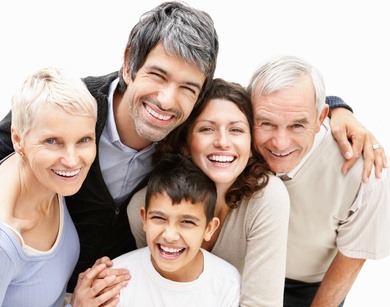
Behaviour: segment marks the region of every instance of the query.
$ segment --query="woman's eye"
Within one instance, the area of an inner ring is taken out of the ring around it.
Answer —
[[[231,131],[235,133],[240,133],[244,132],[243,129],[239,128],[232,128]]]
[[[89,137],[84,137],[80,139],[80,143],[87,143],[91,141],[93,139]]]
[[[210,127],[203,127],[198,130],[201,132],[207,132],[212,131],[212,128]]]
[[[50,144],[56,144],[57,142],[58,141],[54,138],[49,138],[45,140],[45,143]]]

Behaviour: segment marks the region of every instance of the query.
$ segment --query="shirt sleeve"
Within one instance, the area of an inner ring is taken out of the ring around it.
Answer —
[[[247,241],[247,248],[245,256],[245,264],[242,274],[241,297],[240,306],[282,306],[285,275],[287,246],[287,239],[289,219],[290,204],[288,192],[282,181],[275,176],[272,176],[263,191],[252,196],[249,205],[250,209],[246,218],[250,221],[246,223]]]
[[[389,169],[383,169],[382,178],[378,179],[372,174],[369,180],[366,184],[362,184],[357,196],[350,209],[350,213],[348,218],[340,224],[337,237],[337,246],[340,252],[347,257],[367,259],[382,259],[390,254],[390,182]]]
[[[340,98],[341,97],[335,96],[327,96],[326,99],[326,104],[328,104],[330,108],[330,109],[334,109],[340,107],[346,108],[352,112],[353,112],[353,109]]]

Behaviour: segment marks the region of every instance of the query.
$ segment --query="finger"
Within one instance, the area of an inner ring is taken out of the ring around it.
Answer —
[[[111,268],[107,268],[106,273],[108,273],[110,275],[116,275],[117,277],[123,275],[130,275],[129,270],[121,268],[117,268],[113,269]]]
[[[93,283],[91,287],[91,291],[94,295],[95,296],[99,294],[103,290],[107,287],[109,287],[115,284],[116,277],[115,275],[106,276],[106,277],[102,279],[96,279]]]
[[[333,135],[339,146],[341,152],[346,160],[349,160],[353,158],[353,153],[356,152],[355,149],[360,151],[357,152],[361,152],[363,144],[360,140],[356,140],[356,144],[354,143],[354,149],[351,145],[348,138],[346,132],[345,134],[345,130],[341,131],[339,130],[332,131]],[[359,149],[360,146],[360,150]]]
[[[102,257],[96,260],[93,266],[95,266],[101,264],[105,264],[108,266],[112,266],[112,262],[109,257],[105,256],[103,257]],[[108,263],[109,265],[107,265]]]
[[[80,280],[84,278],[87,273],[92,269],[90,268],[89,267],[86,271],[79,273],[78,278],[78,280]]]
[[[109,288],[108,290],[104,290],[98,294],[96,298],[100,306],[100,304],[104,304],[104,306],[106,306],[110,304],[112,300],[116,300],[119,296],[119,294],[122,288],[123,288],[128,285],[128,281],[123,281],[125,282],[118,283],[114,286]]]
[[[350,158],[346,160],[342,168],[342,173],[345,174],[350,170],[355,163],[361,156],[362,151],[363,147],[363,141],[362,143],[360,139],[358,140],[353,140],[351,152],[353,152],[353,154]],[[341,150],[341,145],[339,145],[340,147]]]
[[[93,282],[102,271],[106,269],[106,265],[104,264],[100,264],[96,266],[87,270],[85,275],[84,276],[81,281],[83,286],[90,286],[94,283]]]
[[[381,178],[383,169],[386,165],[387,162],[385,152],[383,148],[384,147],[381,147],[374,150],[373,149],[374,153],[375,173],[376,178]]]
[[[102,279],[106,277],[107,276],[114,275],[116,274],[111,274],[109,269],[106,267],[105,269],[100,272],[96,278],[98,279]]]
[[[363,173],[363,177],[362,179],[365,184],[368,180],[370,176],[375,162],[374,157],[375,159],[375,154],[372,145],[372,138],[367,137],[364,147],[363,154],[364,158]]]
[[[113,299],[109,301],[104,303],[105,304],[101,306],[108,307],[113,307],[117,306],[117,305],[119,302],[119,297],[117,297],[113,298]]]
[[[131,279],[131,275],[129,274],[124,274],[122,275],[116,276],[116,278],[110,286],[108,286],[101,291],[105,292],[108,291],[112,288],[116,286],[116,285],[120,283],[127,282]],[[97,280],[96,281],[97,283]]]

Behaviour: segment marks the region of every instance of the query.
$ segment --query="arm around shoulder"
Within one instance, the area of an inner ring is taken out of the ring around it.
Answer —
[[[10,112],[1,120],[0,125],[0,160],[4,158],[14,151],[14,150],[11,139],[11,112]]]
[[[145,206],[146,186],[144,188],[135,193],[131,199],[127,207],[127,213],[131,231],[136,241],[137,248],[139,248],[147,246],[145,233],[143,229],[143,225],[140,212],[140,209]]]

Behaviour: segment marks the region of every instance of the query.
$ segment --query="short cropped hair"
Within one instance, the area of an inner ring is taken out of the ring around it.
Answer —
[[[12,99],[12,119],[11,126],[20,136],[24,136],[34,127],[36,115],[48,111],[55,108],[59,108],[72,115],[87,116],[93,117],[96,121],[97,115],[97,105],[96,101],[80,78],[76,78],[60,68],[48,67],[39,70],[27,77],[19,89],[14,95]]]
[[[154,47],[161,43],[167,53],[177,56],[185,61],[198,67],[204,74],[206,78],[203,87],[204,90],[208,89],[213,78],[216,67],[217,58],[219,46],[218,38],[212,18],[207,13],[191,7],[182,2],[175,1],[171,2],[165,2],[142,15],[139,21],[134,27],[130,33],[126,47],[127,58],[125,59],[132,79],[134,80],[136,74],[145,62],[148,55]],[[123,66],[119,72],[119,89],[124,92],[128,86],[123,78]],[[204,92],[202,91],[198,100],[199,101]]]
[[[184,201],[190,202],[195,205],[203,204],[207,222],[211,221],[214,215],[217,197],[217,193],[215,184],[208,176],[204,174],[202,170],[195,165],[190,158],[177,154],[167,156],[158,163],[150,175],[148,182],[145,200],[145,211],[149,209],[150,200],[153,195],[164,194],[168,195],[172,201],[172,205],[177,205]]]
[[[247,88],[249,95],[253,98],[255,94],[259,96],[271,94],[271,93],[281,89],[299,84],[304,78],[308,78],[312,83],[315,92],[316,100],[316,108],[319,115],[325,106],[326,94],[324,80],[320,71],[315,67],[303,59],[292,55],[283,55],[268,59],[258,68],[252,76]]]

